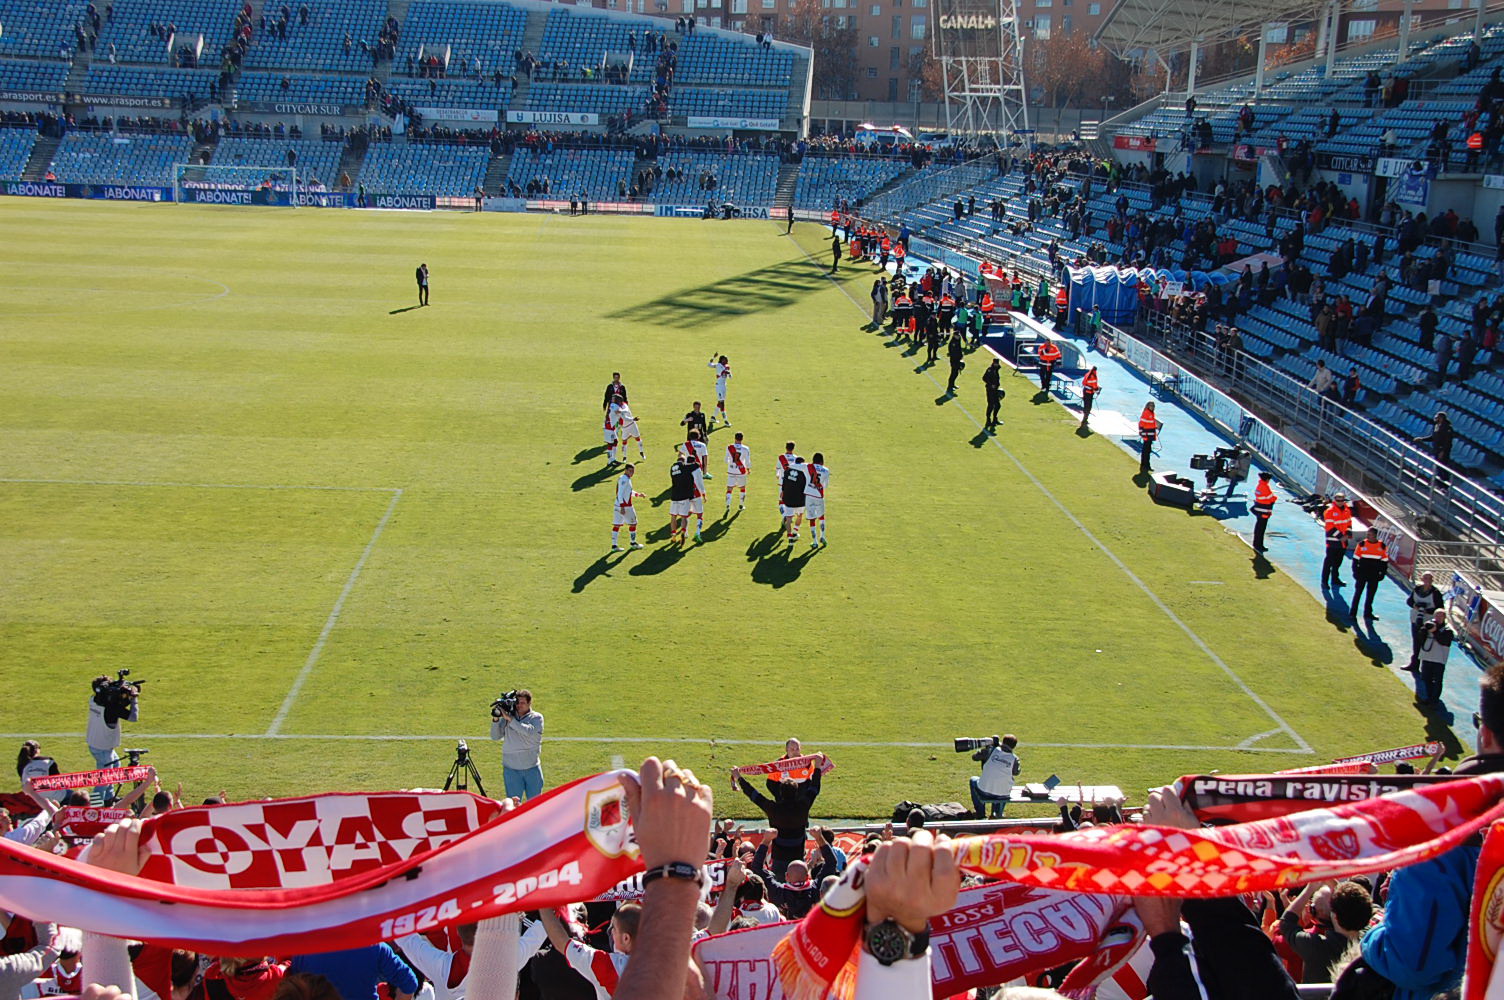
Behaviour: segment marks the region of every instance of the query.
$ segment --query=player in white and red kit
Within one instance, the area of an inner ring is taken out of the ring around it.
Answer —
[[[704,485],[705,474],[708,463],[708,448],[700,438],[698,429],[691,429],[689,436],[685,443],[678,447],[684,457],[694,463],[694,480],[695,486],[694,495],[690,503],[690,510],[696,517],[696,541],[702,541],[705,490]]]
[[[609,405],[604,412],[603,419],[604,423],[603,432],[607,455],[607,464],[608,468],[616,463],[616,431]]]
[[[786,443],[786,449],[784,453],[779,455],[775,463],[775,496],[779,502],[779,514],[782,522],[786,524],[786,513],[782,500],[782,484],[785,471],[793,464],[796,459],[794,442],[790,441]]]
[[[638,445],[640,458],[645,458],[645,453],[637,420],[624,399],[619,396],[614,398],[608,412],[608,421],[614,428],[616,441],[622,447],[622,458],[625,460],[628,439],[635,440]],[[614,457],[614,448],[611,453]]]
[[[825,513],[825,501],[830,479],[830,470],[823,465],[823,454],[815,453],[807,467],[807,478],[805,494],[805,519],[810,527],[811,535],[811,548],[826,544]]]
[[[734,443],[727,446],[727,484],[725,494],[725,512],[730,513],[733,489],[740,489],[741,493],[739,510],[744,510],[746,505],[746,483],[750,467],[750,448],[743,443],[743,434],[736,431]]]
[[[619,532],[622,525],[628,525],[631,549],[640,549],[644,547],[637,542],[637,519],[634,498],[643,497],[642,493],[634,490],[632,479],[635,472],[635,465],[628,464],[618,479],[613,512],[612,544],[611,551],[623,551],[619,545]]]
[[[726,405],[727,384],[732,375],[727,356],[722,355],[709,361],[708,366],[715,370],[717,399],[716,413],[712,414],[710,420],[710,426],[713,427],[718,415],[724,426],[730,426],[731,422],[727,416]]]

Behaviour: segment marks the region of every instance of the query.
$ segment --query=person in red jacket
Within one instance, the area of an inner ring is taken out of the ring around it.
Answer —
[[[1082,390],[1083,409],[1080,427],[1087,427],[1095,396],[1100,393],[1100,386],[1097,368],[1093,366],[1082,379]]]
[[[232,958],[222,958],[206,971],[206,980],[221,979],[234,1000],[270,1000],[286,975],[291,963],[263,957],[250,959]]]
[[[1061,349],[1053,341],[1046,339],[1041,343],[1037,354],[1039,366],[1041,390],[1045,393],[1049,393],[1054,370],[1060,363],[1063,357]]]

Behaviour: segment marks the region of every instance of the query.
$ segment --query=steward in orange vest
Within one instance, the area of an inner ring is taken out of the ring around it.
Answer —
[[[1255,521],[1253,540],[1253,546],[1256,552],[1266,552],[1264,541],[1265,530],[1277,500],[1271,485],[1272,474],[1268,472],[1260,472],[1256,483],[1253,510]]]
[[[1040,382],[1042,391],[1046,393],[1050,392],[1050,386],[1054,369],[1060,362],[1063,356],[1059,346],[1050,340],[1046,339],[1041,344],[1037,352],[1037,356],[1040,369]]]
[[[1081,389],[1083,404],[1083,412],[1080,426],[1086,428],[1095,397],[1100,391],[1100,387],[1097,367],[1091,367],[1083,378]]]
[[[1154,402],[1150,401],[1145,406],[1139,419],[1138,426],[1141,448],[1140,473],[1147,474],[1150,470],[1150,459],[1154,444],[1163,426],[1156,415]]]
[[[1353,561],[1355,588],[1350,610],[1351,616],[1356,620],[1360,598],[1366,594],[1364,617],[1370,619],[1374,618],[1373,601],[1378,585],[1386,577],[1389,563],[1389,553],[1386,544],[1379,539],[1377,527],[1369,527],[1365,538],[1354,548]]]
[[[1324,519],[1326,546],[1326,555],[1322,568],[1321,586],[1344,587],[1340,572],[1350,538],[1352,525],[1352,512],[1347,503],[1346,494],[1339,492],[1333,497],[1333,503],[1325,510]]]

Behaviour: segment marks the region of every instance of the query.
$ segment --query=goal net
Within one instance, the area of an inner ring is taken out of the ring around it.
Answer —
[[[261,204],[297,206],[299,194],[303,192],[302,182],[296,167],[263,165],[231,165],[180,163],[174,169],[174,199],[179,202],[234,204]]]

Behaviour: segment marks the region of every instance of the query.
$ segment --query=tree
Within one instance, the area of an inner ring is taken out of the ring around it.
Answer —
[[[860,68],[857,56],[859,37],[854,26],[837,27],[834,19],[822,11],[819,0],[797,0],[789,11],[778,16],[775,34],[779,39],[808,46],[814,51],[813,77],[816,95],[832,99],[846,99],[854,96]]]
[[[932,54],[927,46],[913,53],[909,62],[909,79],[921,81],[921,97],[924,102],[940,101],[944,95],[944,81],[941,63]]]
[[[1126,96],[1128,73],[1126,65],[1103,49],[1092,45],[1086,31],[1054,32],[1047,39],[1031,41],[1026,51],[1026,79],[1031,91],[1042,93],[1047,107],[1100,107],[1108,95],[1119,101]]]

